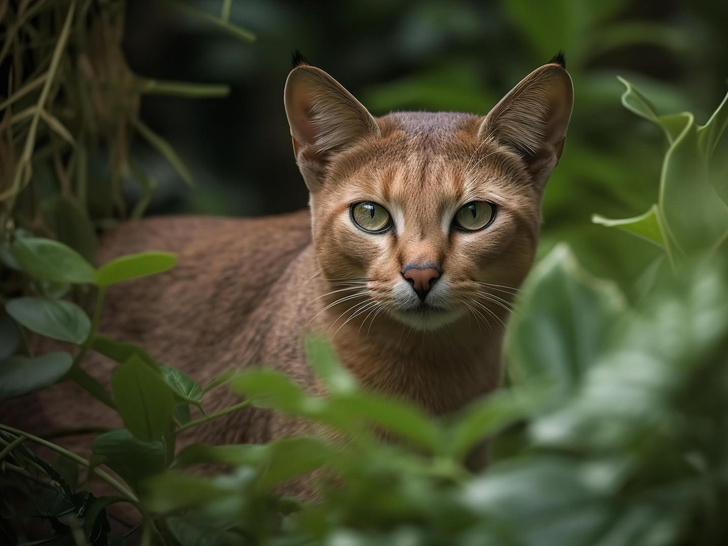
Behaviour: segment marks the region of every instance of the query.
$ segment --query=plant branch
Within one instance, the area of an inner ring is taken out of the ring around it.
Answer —
[[[238,404],[229,407],[214,413],[209,414],[199,419],[190,422],[180,427],[177,431],[178,434],[190,428],[200,425],[217,418],[236,411],[250,404],[250,400],[246,400]]]
[[[22,436],[31,441],[48,448],[67,457],[86,468],[91,468],[92,466],[88,460],[60,446],[36,436],[0,423],[0,429],[18,436]],[[129,501],[138,506],[139,500],[136,495],[108,473],[94,466],[92,472],[97,476],[113,487]]]

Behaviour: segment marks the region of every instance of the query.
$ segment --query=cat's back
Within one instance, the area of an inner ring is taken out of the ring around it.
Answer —
[[[237,333],[244,330],[251,317],[292,262],[311,242],[309,212],[302,211],[297,213],[254,219],[235,219],[204,217],[161,217],[123,224],[107,233],[102,239],[99,254],[99,263],[127,254],[153,250],[174,252],[177,256],[177,266],[167,273],[112,286],[109,290],[100,331],[104,334],[143,345],[153,354],[164,355],[184,369],[194,365],[191,359],[220,356],[213,354],[225,348],[221,341],[235,338]]]

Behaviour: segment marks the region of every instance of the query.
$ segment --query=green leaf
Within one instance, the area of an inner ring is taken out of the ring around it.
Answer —
[[[657,205],[653,205],[647,212],[639,216],[625,219],[609,219],[596,214],[592,218],[593,223],[611,227],[617,227],[664,248],[665,244],[659,219]]]
[[[59,454],[53,463],[53,468],[60,474],[63,479],[70,487],[74,489],[78,487],[78,463],[70,458],[62,454]]]
[[[213,463],[234,466],[252,466],[258,469],[260,473],[257,481],[262,488],[268,488],[321,467],[328,463],[340,453],[328,444],[316,438],[302,436],[279,440],[266,445],[233,445],[211,446],[203,444],[193,444],[182,450],[173,463],[173,467],[182,467],[197,464],[208,464]]]
[[[236,536],[218,525],[216,521],[205,514],[197,517],[191,517],[187,514],[183,516],[173,516],[165,519],[165,523],[170,532],[176,540],[182,546],[223,546],[229,544],[234,544]]]
[[[728,207],[720,198],[710,181],[707,161],[700,149],[697,128],[692,114],[680,114],[683,124],[683,129],[668,151],[663,162],[660,191],[660,208],[662,224],[666,229],[668,243],[673,241],[684,256],[694,255],[702,251],[713,249],[728,234]]]
[[[237,376],[232,382],[232,389],[236,392],[243,394],[252,399],[254,404],[260,407],[277,409],[289,413],[300,413],[307,397],[298,385],[289,377],[279,372],[268,369],[250,369]]]
[[[712,156],[718,143],[728,124],[728,93],[717,109],[706,124],[698,128],[699,145],[703,153],[708,157]]]
[[[232,370],[226,370],[207,384],[203,389],[203,393],[206,393],[229,381],[236,373]]]
[[[446,442],[448,451],[458,457],[464,457],[479,442],[535,412],[540,407],[544,400],[543,392],[537,389],[520,388],[499,391],[473,403],[462,412],[448,430],[450,440]]]
[[[120,342],[104,336],[97,335],[92,339],[91,348],[95,351],[120,364],[122,364],[134,355],[136,355],[153,368],[158,366],[154,358],[149,355],[144,349],[130,343]]]
[[[187,184],[190,187],[194,187],[194,181],[191,173],[186,165],[167,141],[155,133],[146,125],[137,119],[134,123],[135,127],[146,141],[162,155],[163,155]]]
[[[54,300],[30,297],[24,297],[8,301],[6,305],[6,310],[16,321],[30,330],[50,338],[73,343],[79,345],[88,337],[91,326],[89,318],[81,308],[71,302],[60,300]]]
[[[623,104],[626,108],[639,116],[652,122],[661,127],[670,143],[674,141],[681,132],[683,125],[675,116],[660,116],[648,98],[637,89],[634,85],[618,75],[618,79],[626,88],[621,98]]]
[[[179,472],[169,471],[149,478],[143,482],[144,500],[144,506],[149,510],[157,512],[166,512],[178,509],[199,506],[214,502],[218,503],[228,501],[234,502],[244,490],[245,482],[250,480],[253,476],[220,476],[214,479],[188,475]]]
[[[305,344],[305,350],[308,363],[322,380],[331,392],[342,393],[349,393],[357,390],[357,384],[354,378],[341,365],[331,345],[325,339],[314,336],[307,336]]]
[[[174,423],[175,400],[174,391],[169,387],[160,374],[156,372],[135,353],[115,371],[112,377],[112,389],[117,408],[126,428],[130,430],[138,439],[145,441],[152,441],[161,439],[164,434],[171,429]]]
[[[73,359],[68,353],[60,352],[55,352],[32,358],[16,355],[0,362],[0,399],[4,399],[23,395],[48,386],[63,378],[71,367]]]
[[[195,404],[199,404],[203,394],[202,389],[197,382],[179,370],[168,366],[161,366],[162,376],[164,380],[173,390],[180,399]]]
[[[45,203],[42,207],[46,223],[60,241],[78,252],[91,263],[95,263],[97,246],[96,230],[93,224],[79,206],[73,201],[66,197],[60,195]]]
[[[96,283],[100,286],[106,286],[130,280],[164,272],[174,267],[176,263],[176,255],[168,252],[145,252],[121,257],[105,264],[99,268],[96,274]]]
[[[101,434],[95,438],[92,447],[92,453],[99,457],[99,461],[109,467],[128,483],[133,489],[138,489],[139,482],[143,479],[163,471],[165,467],[165,449],[162,441],[142,441],[136,437],[128,429],[120,429]]]
[[[12,243],[11,250],[12,254],[24,271],[37,279],[64,283],[79,284],[93,284],[95,280],[95,269],[78,253],[64,244],[49,239],[31,238],[18,238]]]
[[[402,438],[407,439],[436,452],[444,445],[441,431],[437,424],[426,416],[422,410],[405,402],[386,398],[374,393],[353,393],[351,394],[333,396],[330,401],[331,407],[329,412],[354,422],[361,421],[375,425]]]
[[[519,311],[512,317],[507,336],[506,343],[510,374],[517,384],[526,380],[548,380],[562,389],[577,385],[584,373],[602,353],[609,329],[625,307],[624,299],[615,285],[592,277],[582,270],[566,245],[558,245],[536,266],[527,280],[520,296]]]
[[[106,405],[115,410],[116,410],[116,405],[111,395],[101,383],[87,372],[81,366],[76,366],[69,371],[67,378],[68,379],[73,381],[90,394]]]
[[[184,425],[190,422],[191,418],[190,407],[188,403],[178,403],[175,407],[175,421],[180,425]]]
[[[0,360],[7,358],[14,354],[18,347],[20,342],[20,333],[16,324],[6,312],[0,312]]]

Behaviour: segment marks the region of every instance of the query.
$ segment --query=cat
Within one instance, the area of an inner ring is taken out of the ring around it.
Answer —
[[[310,196],[309,211],[258,219],[228,219],[208,217],[160,217],[125,223],[103,235],[99,261],[152,248],[178,253],[178,267],[167,273],[110,288],[100,331],[109,337],[140,344],[163,363],[178,367],[203,384],[224,371],[261,363],[286,372],[312,394],[325,391],[306,363],[303,351],[305,334],[312,331],[331,341],[343,365],[366,387],[415,403],[433,415],[449,415],[500,386],[503,331],[515,293],[532,265],[539,237],[541,203],[546,182],[560,158],[572,110],[573,87],[561,55],[527,75],[485,116],[460,113],[399,112],[376,118],[329,74],[299,58],[285,83],[284,100],[296,160]],[[120,427],[113,415],[68,381],[21,400],[9,423],[34,433],[56,437],[58,431],[82,427]],[[186,442],[228,443],[263,442],[312,431],[309,424],[261,409],[247,408],[193,430]],[[91,355],[84,367],[107,386],[115,366],[98,355]],[[219,388],[205,408],[209,413],[239,402],[237,396]],[[85,452],[82,436],[58,438],[58,442]],[[483,466],[483,455],[474,457],[473,467]]]

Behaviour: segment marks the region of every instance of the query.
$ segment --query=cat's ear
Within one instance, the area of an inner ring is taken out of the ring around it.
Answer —
[[[343,150],[357,141],[368,136],[380,137],[380,130],[374,118],[358,100],[333,78],[322,70],[306,64],[294,68],[287,78],[284,94],[284,103],[293,142],[294,152],[299,168],[310,191],[315,191],[319,188],[328,162],[333,155]]]
[[[535,183],[542,188],[559,160],[562,152],[573,104],[573,87],[571,79],[563,64],[562,56],[558,56],[554,61],[535,70],[514,87],[490,112],[485,118],[479,130],[479,138],[494,138],[503,144],[510,147],[523,157]]]

